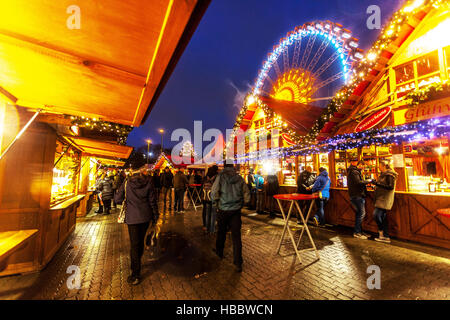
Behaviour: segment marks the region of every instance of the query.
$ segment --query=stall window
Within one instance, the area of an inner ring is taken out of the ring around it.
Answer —
[[[53,171],[53,177],[51,193],[51,205],[54,205],[76,195],[78,178],[81,159],[81,154],[74,148],[58,140],[55,155],[55,163]]]
[[[335,165],[336,183],[336,187],[341,188],[343,188],[347,187],[347,173],[346,156],[346,152],[344,151],[335,151]]]
[[[282,174],[282,184],[287,185],[296,185],[296,177],[295,158],[293,155],[292,157],[288,157],[284,159],[282,159],[282,166],[281,170]]]
[[[397,98],[402,97],[411,91],[428,85],[432,83],[440,81],[438,52],[434,51],[405,64],[394,68],[396,80],[396,90]]]
[[[450,176],[450,161],[448,143],[448,139],[435,139],[435,140],[416,142],[404,145],[403,148],[405,156],[405,161],[408,183],[408,191],[413,192],[450,192],[450,185],[448,184]]]
[[[450,78],[450,46],[446,46],[448,47],[444,48],[444,53],[446,62],[447,78]]]

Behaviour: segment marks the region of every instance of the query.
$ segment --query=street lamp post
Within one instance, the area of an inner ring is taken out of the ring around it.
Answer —
[[[163,151],[163,137],[164,131],[163,129],[159,129],[159,131],[161,134],[161,155]]]
[[[146,156],[147,160],[147,167],[148,169],[149,161],[149,147],[152,142],[149,138],[148,140],[146,140],[148,148],[147,149],[147,158]]]

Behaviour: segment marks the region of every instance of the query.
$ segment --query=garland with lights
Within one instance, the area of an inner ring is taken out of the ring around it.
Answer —
[[[372,129],[365,131],[354,133],[342,134],[326,140],[318,145],[306,147],[298,150],[298,146],[282,149],[278,148],[252,152],[238,157],[238,162],[243,162],[257,160],[263,160],[282,157],[298,156],[302,156],[321,153],[328,153],[337,150],[345,150],[374,145],[399,144],[405,142],[410,142],[425,139],[431,139],[440,138],[448,135],[450,131],[450,115],[446,117],[431,119],[393,127],[387,127],[379,129]]]
[[[97,130],[101,132],[109,133],[113,133],[114,135],[118,136],[117,141],[120,145],[125,145],[128,135],[132,131],[133,127],[131,126],[103,121],[100,119],[83,117],[83,116],[79,117],[75,116],[65,116],[70,117],[72,125],[89,129],[90,130]]]
[[[448,96],[450,95],[450,83],[447,81],[441,82],[434,83],[430,85],[425,88],[417,90],[411,92],[406,95],[405,100],[410,100],[410,106],[413,107],[421,103],[428,101],[437,99]]]
[[[306,145],[314,143],[318,134],[334,113],[338,111],[339,107],[348,99],[365,76],[371,71],[383,50],[388,47],[398,37],[401,27],[408,18],[413,15],[419,10],[432,6],[437,8],[445,1],[441,0],[427,0],[425,1],[409,0],[403,8],[394,13],[390,20],[382,30],[380,35],[368,53],[366,57],[360,60],[353,70],[353,74],[349,80],[349,84],[344,86],[339,90],[334,98],[330,102],[321,116],[316,122],[310,131],[305,137],[303,141],[304,145]]]

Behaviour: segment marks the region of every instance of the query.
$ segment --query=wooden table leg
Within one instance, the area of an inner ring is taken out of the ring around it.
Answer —
[[[302,212],[300,210],[298,203],[296,203],[297,209],[299,210],[303,225],[302,231],[299,238],[297,243],[296,248],[298,248],[304,232],[306,230],[307,233],[314,250],[317,258],[320,259],[320,258],[319,254],[309,230],[308,225],[307,227],[307,222],[312,211],[313,206],[314,204],[314,200],[312,200],[311,203],[310,207],[307,214],[306,218],[307,219],[303,218]],[[311,250],[309,249],[304,249],[307,250]]]
[[[284,228],[283,231],[281,238],[279,242],[277,253],[279,253],[281,248],[282,242],[284,238],[287,226],[286,219],[286,217],[282,206],[279,199],[276,199],[278,203],[279,207],[283,217],[283,219],[285,222]],[[289,213],[291,212],[292,206],[292,202],[291,205],[289,209]]]

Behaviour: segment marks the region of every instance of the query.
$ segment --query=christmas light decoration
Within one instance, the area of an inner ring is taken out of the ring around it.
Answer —
[[[71,126],[77,126],[81,128],[86,128],[90,130],[96,130],[102,132],[108,133],[112,133],[113,135],[117,136],[117,142],[122,145],[125,145],[128,134],[132,131],[133,127],[131,126],[114,123],[103,121],[100,119],[74,116],[64,116],[71,119]]]

